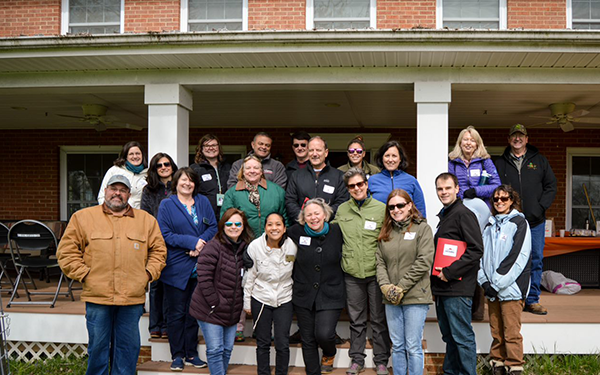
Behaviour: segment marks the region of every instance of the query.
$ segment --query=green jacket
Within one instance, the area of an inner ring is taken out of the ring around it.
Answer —
[[[433,263],[434,251],[434,245],[432,231],[429,225],[424,220],[419,223],[413,223],[409,231],[401,230],[394,225],[389,241],[380,242],[377,251],[377,277],[379,285],[394,284],[406,291],[400,305],[419,304],[432,304],[432,297],[430,283],[430,271]],[[384,297],[384,303],[389,303]]]
[[[245,182],[239,181],[226,192],[221,210],[221,218],[228,208],[235,208],[239,209],[245,213],[249,224],[253,232],[255,238],[260,237],[264,231],[266,217],[273,212],[281,214],[284,218],[287,227],[288,221],[285,206],[285,190],[275,183],[268,181],[263,178],[259,183],[260,209],[249,201],[249,193],[245,186]]]
[[[385,204],[376,200],[369,196],[360,208],[354,199],[349,200],[340,205],[336,214],[334,222],[339,224],[342,231],[344,241],[342,251],[342,268],[344,272],[354,277],[362,279],[376,275],[376,262],[377,238],[380,232],[385,215]]]
[[[381,172],[380,168],[367,162],[363,160],[362,165],[361,167],[367,176],[367,179],[371,176]],[[346,172],[352,167],[349,161],[348,163],[337,168],[341,171]]]

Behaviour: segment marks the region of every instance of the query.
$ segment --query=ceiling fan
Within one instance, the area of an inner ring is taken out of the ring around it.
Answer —
[[[135,130],[143,130],[142,126],[121,122],[115,117],[106,115],[108,109],[106,106],[99,104],[82,104],[83,116],[77,116],[61,114],[56,114],[61,117],[74,118],[82,122],[86,122],[90,124],[98,131],[104,131],[107,129],[107,125],[114,125]]]
[[[568,132],[574,130],[574,123],[578,122],[583,123],[587,123],[600,124],[600,118],[596,117],[585,117],[591,112],[588,110],[575,110],[576,106],[574,103],[553,103],[548,106],[551,112],[551,117],[543,116],[529,116],[533,118],[541,118],[551,120],[546,122],[531,125],[534,126],[558,124],[564,132]]]

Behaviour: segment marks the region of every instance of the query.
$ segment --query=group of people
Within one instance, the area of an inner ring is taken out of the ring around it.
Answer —
[[[364,161],[367,150],[361,136],[348,142],[348,163],[336,169],[329,164],[327,141],[300,131],[291,136],[295,159],[285,166],[271,157],[272,138],[262,131],[253,138],[250,154],[231,165],[226,163],[219,138],[209,133],[199,140],[193,166],[178,169],[171,157],[163,152],[153,156],[148,168],[140,143],[128,142],[103,181],[97,207],[81,210],[72,217],[58,250],[59,263],[67,276],[83,282],[90,342],[88,352],[96,374],[110,362],[113,374],[132,364],[111,349],[127,344],[129,353],[140,349],[137,327],[130,327],[125,341],[109,327],[122,324],[119,310],[141,303],[145,288],[130,289],[129,279],[141,274],[150,285],[150,336],[168,338],[172,357],[171,370],[182,371],[185,365],[208,367],[212,375],[225,375],[235,340],[244,340],[245,315],[251,314],[257,345],[258,374],[270,374],[270,345],[275,341],[277,375],[287,374],[290,359],[289,338],[294,313],[297,319],[307,375],[332,373],[336,354],[336,326],[344,307],[350,320],[350,375],[365,371],[367,320],[371,322],[375,366],[378,375],[387,375],[390,355],[395,374],[423,374],[424,364],[422,340],[425,317],[434,300],[443,341],[447,344],[444,373],[476,374],[475,342],[471,319],[477,284],[488,302],[493,343],[490,351],[494,374],[521,374],[523,361],[519,311],[547,313],[539,303],[539,277],[536,284],[536,260],[541,274],[541,254],[536,258],[536,230],[556,191],[556,181],[547,160],[529,145],[525,127],[517,124],[510,129],[509,146],[500,160],[493,164],[477,131],[471,126],[461,132],[449,159],[449,171],[439,175],[434,184],[443,207],[439,214],[440,221],[435,235],[426,221],[425,200],[418,180],[406,172],[409,162],[401,143],[391,140],[379,148],[375,166]],[[464,254],[448,267],[434,267],[434,253],[448,239],[464,243]],[[197,353],[199,327],[206,342],[206,364]],[[101,322],[93,313],[100,306],[109,308]],[[138,319],[142,309],[135,309],[126,319]],[[103,271],[113,275],[96,285]],[[104,223],[105,231],[89,226]],[[131,229],[140,220],[144,226]],[[521,183],[529,188],[522,192]]]

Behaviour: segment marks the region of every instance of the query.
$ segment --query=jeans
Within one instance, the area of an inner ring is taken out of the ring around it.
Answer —
[[[442,339],[446,344],[446,353],[443,365],[443,370],[445,375],[476,375],[476,367],[477,361],[475,335],[471,323],[472,297],[450,297],[436,296],[436,311],[440,330],[442,335]]]
[[[531,278],[529,294],[526,299],[526,305],[538,303],[541,291],[540,287],[543,268],[543,252],[545,241],[545,223],[542,223],[534,227],[530,228],[531,232]]]
[[[150,291],[149,295],[150,299],[149,324],[149,332],[158,332],[163,333],[167,332],[167,322],[166,318],[167,314],[167,304],[164,300],[164,285],[159,279],[150,284]]]
[[[295,305],[294,308],[297,318],[301,336],[302,348],[302,352],[305,365],[305,370],[307,375],[320,375],[321,371],[318,348],[320,346],[323,352],[323,356],[330,357],[335,356],[337,351],[335,341],[336,328],[342,309],[321,310],[317,311],[314,306],[310,309]]]
[[[172,359],[179,358],[192,358],[198,356],[197,345],[198,347],[198,323],[189,313],[189,308],[192,295],[197,284],[197,278],[189,278],[185,291],[163,283],[164,288],[165,300],[168,306],[167,311],[168,311],[167,320],[168,338]]]
[[[200,326],[206,343],[206,354],[209,370],[211,375],[225,375],[228,367],[235,340],[236,324],[226,327],[198,320],[197,322]]]
[[[390,355],[390,341],[388,329],[386,323],[385,308],[383,302],[383,297],[376,276],[369,277],[362,279],[345,274],[345,282],[347,297],[347,309],[350,321],[351,344],[349,351],[349,355],[354,363],[364,366],[366,354],[365,353],[367,330],[367,311],[369,311],[372,331],[374,362],[377,365],[387,365]]]
[[[289,342],[289,334],[292,321],[293,311],[293,306],[291,301],[283,304],[276,308],[264,304],[253,298],[251,300],[251,308],[255,326],[254,331],[256,336],[257,346],[256,352],[257,356],[257,371],[258,375],[271,375],[270,364],[271,330],[272,325],[274,325],[274,333],[276,357],[275,375],[286,375],[288,371],[290,355]]]
[[[424,371],[424,356],[422,346],[422,340],[425,321],[430,305],[422,304],[416,304],[414,305],[385,305],[386,314],[389,331],[392,342],[392,352],[393,374],[407,374],[407,369],[409,375],[417,374],[422,375]]]
[[[102,305],[86,302],[86,324],[88,332],[88,366],[86,374],[91,375],[100,375],[109,374],[109,365],[111,375],[127,375],[136,373],[136,366],[140,349],[140,342],[139,321],[143,311],[143,304],[126,306]]]

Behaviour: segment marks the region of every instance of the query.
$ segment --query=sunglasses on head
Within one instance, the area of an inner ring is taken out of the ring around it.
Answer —
[[[399,203],[397,204],[388,204],[387,207],[389,211],[393,211],[396,207],[398,209],[402,209],[409,203]]]
[[[355,148],[357,149],[353,148],[349,148],[351,149],[348,149],[348,153],[352,154],[355,153],[359,154],[359,155],[363,153],[363,149]]]
[[[239,228],[242,227],[242,222],[225,222],[225,226],[228,227],[230,227],[234,225]]]
[[[505,196],[502,197],[493,197],[493,202],[497,202],[501,200],[502,202],[506,202],[510,199],[512,198]]]
[[[171,163],[170,162],[166,162],[164,163],[157,163],[156,166],[157,164],[157,169],[163,168],[164,167],[166,168],[171,167]]]
[[[362,189],[361,188],[365,185],[365,181],[361,181],[361,182],[354,184],[348,184],[347,186],[348,190],[352,190],[356,188]]]
[[[305,148],[307,147],[307,143],[294,143],[293,146],[293,148],[297,148],[300,147]]]

